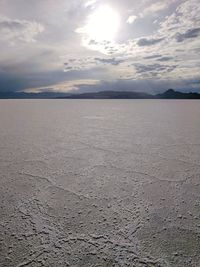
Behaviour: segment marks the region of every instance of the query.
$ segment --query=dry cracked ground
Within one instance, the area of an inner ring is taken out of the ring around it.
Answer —
[[[0,106],[0,267],[67,267],[126,267],[200,267],[200,101],[120,100],[96,100],[1,100]]]

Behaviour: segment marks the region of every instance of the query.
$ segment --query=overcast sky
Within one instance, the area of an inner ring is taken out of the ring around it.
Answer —
[[[184,91],[200,91],[200,4],[199,0],[84,0],[0,0],[0,91],[24,91],[29,92],[58,91],[63,92],[74,91],[78,92],[108,90],[121,90],[144,91],[152,93],[160,92],[169,88],[180,89]]]

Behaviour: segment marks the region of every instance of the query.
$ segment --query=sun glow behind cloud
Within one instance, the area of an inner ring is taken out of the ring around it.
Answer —
[[[96,84],[90,84],[97,80],[105,86],[104,81],[115,81],[119,79],[126,83],[127,79],[139,81],[153,80],[153,87],[157,86],[157,90],[163,90],[167,88],[167,81],[173,81],[169,86],[175,88],[200,90],[199,65],[200,37],[200,24],[199,17],[200,9],[199,0],[157,0],[140,1],[134,0],[83,0],[79,1],[69,0],[65,1],[61,0],[54,1],[50,0],[40,1],[31,0],[23,1],[8,0],[0,2],[0,47],[1,51],[0,64],[0,91],[10,91],[25,90],[29,88],[40,88],[40,90],[68,90],[74,87],[86,92],[86,84],[90,87],[95,89]],[[179,81],[185,80],[181,86]],[[64,81],[68,83],[61,86]],[[145,88],[142,84],[141,89]]]
[[[69,92],[78,90],[81,87],[86,86],[90,86],[99,84],[100,82],[99,80],[85,79],[82,79],[78,80],[71,80],[55,84],[51,86],[46,86],[34,88],[29,88],[25,90],[23,90],[20,92],[33,93],[52,92],[68,93],[70,93]]]
[[[101,6],[94,11],[88,18],[85,26],[82,27],[77,29],[76,32],[85,35],[86,38],[95,42],[109,41],[113,41],[114,40],[119,29],[120,23],[120,17],[118,13],[112,8],[110,6],[104,5],[105,6]]]

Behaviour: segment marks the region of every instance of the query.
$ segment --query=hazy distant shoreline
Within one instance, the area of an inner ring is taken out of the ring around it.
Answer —
[[[185,93],[181,92],[173,90],[174,89],[169,89],[163,93],[154,95],[143,92],[121,91],[107,91],[93,92],[77,94],[61,93],[43,92],[45,93],[36,93],[14,92],[4,92],[6,93],[1,92],[0,95],[0,99],[200,99],[200,94],[195,92],[194,94],[193,92]]]

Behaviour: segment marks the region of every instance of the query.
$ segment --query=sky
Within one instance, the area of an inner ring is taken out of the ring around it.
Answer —
[[[152,93],[157,93],[172,88],[183,91],[193,91],[200,92],[200,4],[198,0],[85,0],[0,0],[0,92],[17,91],[40,93],[38,92],[86,92],[108,90],[142,91]]]

